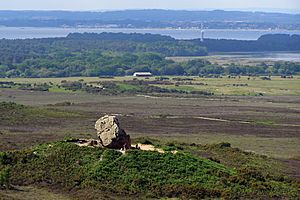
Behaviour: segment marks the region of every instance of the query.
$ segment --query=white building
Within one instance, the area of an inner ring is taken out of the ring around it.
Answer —
[[[152,76],[152,73],[148,72],[136,72],[132,75],[135,77],[147,77]]]

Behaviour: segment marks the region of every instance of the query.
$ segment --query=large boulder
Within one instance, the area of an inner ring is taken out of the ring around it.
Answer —
[[[119,149],[124,148],[129,149],[131,145],[131,143],[130,136],[126,134],[126,133],[120,126],[117,118],[114,116],[105,115],[96,121],[95,128],[97,131],[97,136],[99,137],[101,145],[108,148]]]

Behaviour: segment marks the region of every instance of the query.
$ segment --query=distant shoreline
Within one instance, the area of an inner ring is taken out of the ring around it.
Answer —
[[[95,27],[91,26],[83,27],[66,27],[58,26],[54,27],[48,26],[39,27],[29,26],[0,26],[0,28],[6,28],[25,29],[29,29],[27,28],[36,29],[78,29],[78,30],[82,29],[86,29],[105,30],[176,30],[181,31],[179,30],[186,31],[194,30],[197,31],[201,31],[202,29],[198,28],[174,28],[170,27],[160,28],[125,28],[119,27],[121,28],[109,27]],[[204,31],[219,31],[217,30],[226,31],[261,31],[265,32],[276,31],[300,31],[300,29],[247,29],[231,28],[233,29],[225,28],[213,28],[215,29],[209,28],[211,29],[203,29]]]
[[[191,28],[192,29],[164,28],[85,28],[79,27],[75,28],[67,27],[14,27],[0,26],[0,39],[22,39],[45,38],[51,38],[66,37],[70,33],[76,33],[74,32],[82,33],[86,32],[91,33],[100,33],[104,32],[121,33],[137,33],[146,34],[146,33],[163,35],[172,37],[176,39],[188,40],[191,39],[197,39],[201,37],[201,29]],[[261,36],[267,34],[296,34],[300,35],[300,30],[293,30],[277,29],[275,30],[265,29],[204,29],[204,38],[215,39],[224,39],[247,40],[257,40]]]

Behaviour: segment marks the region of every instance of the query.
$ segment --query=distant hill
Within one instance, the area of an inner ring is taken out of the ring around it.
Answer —
[[[186,28],[195,27],[200,27],[203,22],[206,28],[275,28],[300,29],[300,15],[277,13],[251,12],[214,10],[212,11],[185,11],[163,10],[125,10],[123,11],[93,12],[50,11],[0,11],[0,25],[5,26],[11,26],[56,27],[66,26],[105,27],[125,27],[140,28],[153,27],[157,28],[172,27],[182,27]]]

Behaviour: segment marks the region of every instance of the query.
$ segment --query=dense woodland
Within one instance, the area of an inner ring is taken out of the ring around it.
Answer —
[[[73,33],[64,38],[58,38],[11,40],[4,39],[0,40],[0,77],[57,77],[80,76],[118,76],[131,75],[137,71],[149,71],[156,75],[223,75],[290,75],[300,73],[300,65],[296,63],[286,62],[278,62],[271,66],[267,65],[263,63],[257,66],[239,66],[232,64],[226,67],[203,60],[196,60],[179,63],[166,59],[167,56],[198,56],[207,55],[208,52],[213,51],[225,52],[230,51],[263,51],[271,50],[275,51],[284,50],[300,50],[300,36],[278,35],[263,36],[259,40],[255,41],[221,40],[206,40],[202,42],[198,40],[176,40],[168,36],[148,34],[103,33],[101,34],[87,33],[81,34],[77,33]]]
[[[241,40],[219,39],[220,40],[212,39],[205,39],[202,43],[199,39],[197,40],[193,40],[194,44],[201,45],[207,47],[208,51],[213,52],[247,52],[270,51],[300,51],[300,35],[277,34],[268,34],[262,36],[256,40],[251,40],[247,41]]]

